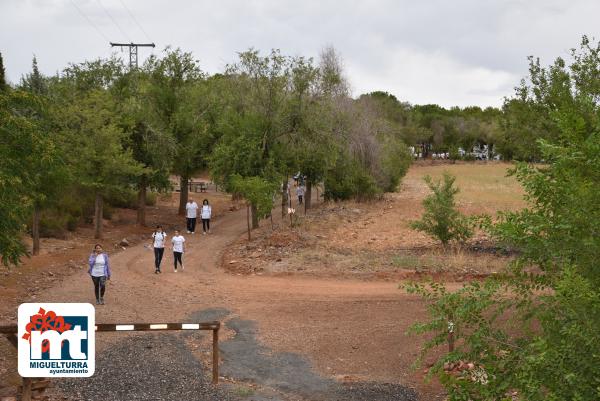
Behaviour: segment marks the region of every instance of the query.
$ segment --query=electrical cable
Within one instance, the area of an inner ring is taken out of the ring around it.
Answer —
[[[96,0],[105,13],[117,28],[120,32],[129,42],[133,42],[129,36],[121,27],[112,16],[108,11],[102,4],[100,0]]]
[[[74,0],[70,0],[71,2],[80,14],[80,15],[84,17],[84,18],[107,42],[110,42],[110,40],[99,28],[79,7],[75,2]]]
[[[148,40],[149,42],[153,42],[150,38],[149,36],[142,26],[138,21],[130,10],[126,5],[123,0],[119,0],[121,4],[127,12],[137,26],[143,33]]]

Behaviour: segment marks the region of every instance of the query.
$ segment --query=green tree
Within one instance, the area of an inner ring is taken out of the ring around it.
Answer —
[[[150,78],[150,84],[147,94],[147,98],[158,129],[171,134],[176,142],[173,157],[173,172],[180,176],[180,182],[181,192],[179,208],[179,214],[184,215],[188,196],[188,181],[197,170],[205,165],[206,161],[203,152],[203,139],[206,129],[205,124],[199,124],[199,117],[202,111],[191,106],[196,104],[191,101],[197,94],[197,85],[203,78],[203,74],[192,54],[176,49],[166,48],[162,58],[151,56],[146,63],[144,67]]]
[[[261,177],[243,177],[235,173],[231,178],[230,183],[232,191],[241,195],[247,202],[247,228],[248,240],[251,240],[251,214],[256,213],[260,218],[270,215],[273,205],[273,201],[277,188],[277,183],[271,182]]]
[[[426,233],[432,237],[440,241],[445,248],[453,240],[463,242],[472,236],[472,230],[468,219],[457,210],[455,203],[455,197],[459,190],[454,184],[456,178],[445,171],[443,175],[443,182],[439,181],[435,181],[429,176],[424,177],[424,181],[432,192],[423,202],[423,206],[425,210],[421,220],[415,221],[410,224],[412,228]]]
[[[7,91],[5,90],[9,87],[8,86],[6,79],[5,70],[3,62],[3,58],[1,52],[0,53],[0,92]]]
[[[175,141],[173,135],[162,127],[160,123],[156,121],[149,94],[152,88],[148,74],[142,71],[134,70],[120,75],[111,88],[111,93],[115,100],[117,123],[127,134],[125,141],[126,148],[130,150],[135,161],[139,163],[143,168],[135,183],[138,193],[136,223],[142,226],[146,226],[146,214],[147,190],[165,191],[171,189],[171,184],[169,180],[175,149]]]
[[[33,202],[33,208],[31,225],[32,239],[32,255],[38,255],[40,250],[40,222],[44,209],[55,202],[60,195],[61,190],[66,186],[69,174],[65,165],[63,153],[64,149],[59,146],[56,133],[53,128],[51,112],[51,107],[49,107],[48,90],[46,79],[39,71],[35,56],[32,63],[32,72],[26,75],[21,81],[20,88],[33,94],[38,100],[35,107],[30,107],[23,111],[30,119],[35,121],[40,133],[45,139],[48,155],[52,153],[53,157],[48,157],[44,160],[33,158],[28,168],[34,179],[35,184],[31,190],[30,196]]]
[[[44,169],[53,170],[52,166],[56,164],[56,153],[55,145],[45,131],[39,119],[31,116],[35,113],[40,113],[44,106],[42,99],[30,93],[19,90],[9,90],[0,93],[0,223],[0,255],[4,265],[18,264],[21,256],[26,255],[26,250],[21,240],[21,236],[26,219],[30,216],[31,208],[35,201],[41,200],[40,187],[40,179],[46,175]]]
[[[70,164],[77,173],[79,184],[94,195],[95,201],[94,213],[95,229],[95,238],[102,238],[102,226],[104,198],[112,191],[120,191],[128,187],[143,171],[142,166],[133,159],[131,150],[125,150],[127,135],[116,123],[117,119],[114,113],[115,107],[113,97],[105,90],[97,89],[80,96],[73,102],[63,105],[62,112],[62,127],[65,139],[65,146],[70,146],[69,159]]]
[[[435,337],[425,345],[428,350],[444,342],[450,326],[457,346],[454,351],[441,357],[432,369],[447,387],[450,400],[476,400],[509,399],[514,395],[523,400],[592,400],[600,398],[600,282],[597,265],[600,255],[600,198],[597,191],[600,186],[600,134],[597,123],[600,110],[598,103],[600,67],[599,47],[593,46],[584,37],[581,48],[573,53],[573,61],[568,67],[559,60],[548,68],[531,70],[532,92],[545,95],[531,99],[535,107],[546,107],[548,88],[560,88],[562,99],[543,112],[558,129],[552,139],[536,141],[540,157],[548,163],[540,166],[519,164],[513,172],[525,188],[529,206],[520,211],[500,214],[498,223],[489,229],[501,243],[519,250],[519,257],[501,277],[490,279],[484,284],[470,283],[457,292],[428,291],[418,285],[410,288],[427,296],[431,302],[432,320],[415,328],[418,332],[434,331]],[[473,361],[476,373],[464,370],[458,378],[444,370],[444,363],[461,360]],[[563,86],[566,73],[573,85]]]
[[[250,50],[239,55],[239,61],[228,68],[229,83],[233,86],[229,93],[234,94],[231,103],[223,113],[220,123],[221,136],[210,159],[211,172],[216,181],[222,184],[227,190],[231,191],[231,178],[236,174],[246,178],[259,177],[270,182],[279,182],[281,178],[281,171],[286,171],[284,138],[289,137],[289,122],[286,111],[287,89],[289,81],[289,59],[281,55],[278,50],[273,50],[268,56],[262,57],[257,50]],[[251,203],[253,228],[258,228],[258,205]]]

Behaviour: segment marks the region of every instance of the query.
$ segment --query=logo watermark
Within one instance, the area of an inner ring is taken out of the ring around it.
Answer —
[[[90,303],[24,303],[18,307],[18,372],[23,377],[89,377],[93,375],[95,368],[95,309]]]

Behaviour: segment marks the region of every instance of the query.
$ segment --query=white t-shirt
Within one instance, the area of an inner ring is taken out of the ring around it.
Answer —
[[[197,216],[197,214],[198,206],[196,202],[191,202],[193,203],[188,202],[186,205],[186,210],[187,212],[186,217],[189,218],[196,218]]]
[[[211,217],[211,206],[209,205],[203,205],[202,208],[201,215],[202,219],[210,219]]]
[[[105,258],[103,254],[100,254],[96,256],[94,264],[92,268],[91,275],[94,277],[101,277],[105,275],[105,268],[106,262]]]
[[[165,232],[153,232],[152,236],[154,240],[154,245],[153,243],[154,248],[164,248],[165,244],[165,239],[166,241],[167,236]]]
[[[181,235],[177,235],[179,236],[175,236],[172,238],[173,252],[183,252],[183,245],[185,241],[185,238]]]

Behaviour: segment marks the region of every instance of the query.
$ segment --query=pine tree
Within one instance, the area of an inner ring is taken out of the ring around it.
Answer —
[[[2,53],[0,51],[0,91],[2,91],[6,90],[7,86],[5,74],[5,69],[3,63]]]

